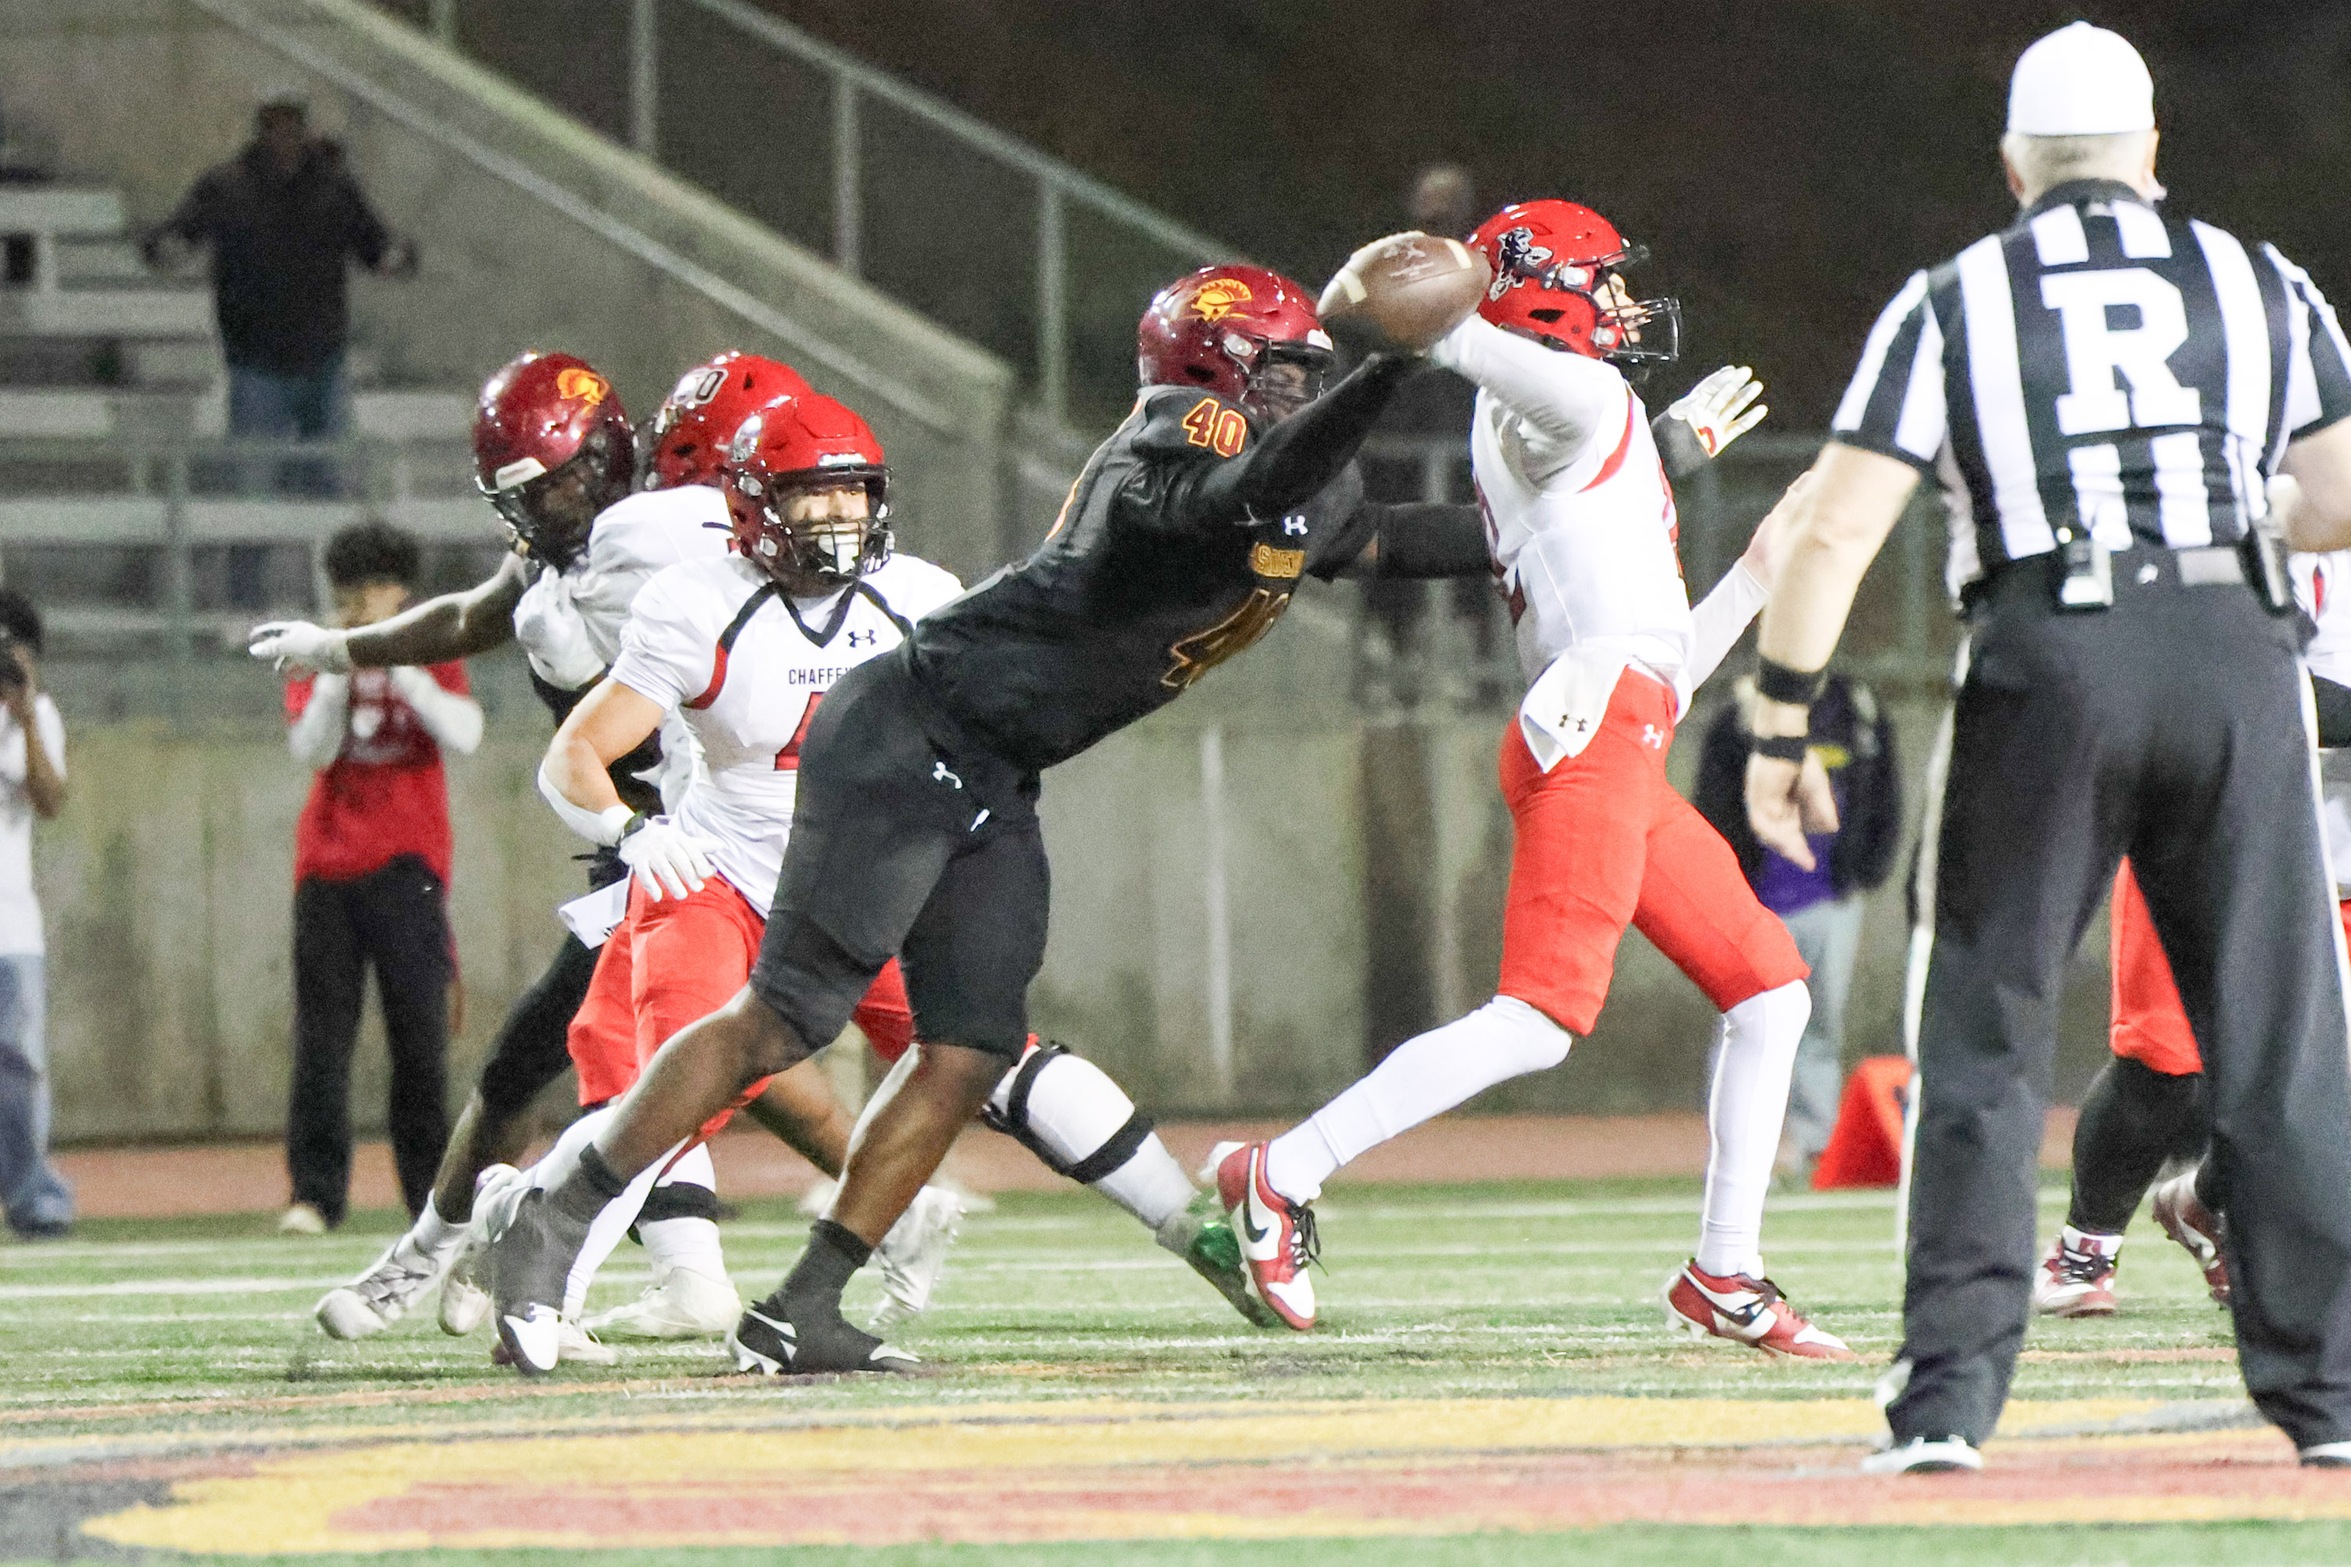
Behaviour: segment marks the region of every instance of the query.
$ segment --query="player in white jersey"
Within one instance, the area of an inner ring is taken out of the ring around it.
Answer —
[[[2218,1207],[2198,1193],[2211,1117],[2200,1050],[2147,905],[2127,860],[2117,870],[2110,905],[2111,1060],[2085,1092],[2072,1146],[2072,1185],[2067,1216],[2033,1278],[2033,1305],[2040,1314],[2069,1317],[2110,1316],[2119,1309],[2118,1263],[2128,1223],[2152,1190],[2151,1215],[2197,1261],[2215,1303],[2226,1305],[2231,1294]],[[2290,569],[2297,603],[2315,628],[2303,655],[2313,695],[2323,834],[2338,897],[2338,919],[2351,935],[2351,551],[2294,555]],[[2279,491],[2294,481],[2273,478],[2273,512],[2292,509]],[[2194,1166],[2159,1181],[2164,1166],[2185,1160]]]
[[[616,654],[629,605],[651,575],[672,564],[725,554],[727,511],[712,481],[696,415],[717,397],[758,402],[806,386],[788,366],[750,356],[724,355],[687,373],[657,419],[653,492],[630,494],[636,468],[635,434],[609,381],[575,356],[530,352],[502,367],[484,386],[474,428],[477,482],[507,526],[514,551],[488,580],[369,627],[342,632],[295,620],[257,626],[249,649],[256,658],[330,672],[468,657],[516,641],[529,661],[534,687],[560,722]],[[529,1134],[523,1111],[569,1064],[565,1034],[596,966],[593,949],[569,936],[548,969],[508,1011],[445,1152],[431,1201],[412,1227],[361,1276],[322,1297],[315,1315],[325,1332],[346,1340],[380,1332],[401,1316],[452,1268],[479,1197],[514,1187],[511,1165]],[[615,790],[651,812],[691,774],[691,746],[669,754],[650,741],[612,767]],[[819,1074],[812,1071],[778,1091],[769,1119],[802,1122],[843,1115]],[[458,1275],[442,1290],[441,1326],[468,1333],[487,1316],[487,1296]],[[591,865],[591,885],[616,885],[628,872],[617,856]]]
[[[1637,925],[1723,1012],[1710,1116],[1712,1143],[1699,1252],[1667,1285],[1669,1320],[1684,1328],[1796,1357],[1850,1359],[1842,1342],[1806,1322],[1761,1274],[1760,1224],[1797,1047],[1809,1014],[1805,967],[1783,925],[1757,902],[1727,844],[1666,781],[1665,755],[1682,708],[1764,602],[1777,518],[1694,613],[1677,565],[1675,507],[1641,400],[1615,364],[1674,357],[1679,313],[1672,301],[1633,302],[1617,274],[1638,258],[1599,214],[1562,201],[1505,207],[1470,238],[1493,267],[1487,298],[1431,354],[1478,385],[1471,455],[1495,570],[1510,607],[1530,690],[1503,740],[1500,772],[1516,830],[1498,995],[1470,1015],[1410,1041],[1298,1128],[1269,1142],[1219,1150],[1218,1183],[1261,1295],[1295,1328],[1313,1325],[1311,1204],[1330,1175],[1359,1154],[1513,1076],[1556,1066],[1597,1021],[1624,929]]]

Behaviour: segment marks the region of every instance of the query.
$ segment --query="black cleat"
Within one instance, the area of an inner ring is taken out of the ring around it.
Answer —
[[[726,1341],[739,1371],[771,1376],[859,1372],[905,1372],[918,1364],[917,1358],[847,1324],[836,1304],[814,1301],[787,1302],[778,1292],[748,1308]]]
[[[506,1230],[489,1244],[488,1269],[496,1330],[512,1364],[525,1375],[543,1375],[553,1370],[560,1357],[561,1309],[570,1272],[586,1240],[588,1224],[572,1219],[549,1201],[545,1190],[533,1189],[522,1197]]]

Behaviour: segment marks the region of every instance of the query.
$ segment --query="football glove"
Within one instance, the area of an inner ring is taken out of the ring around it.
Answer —
[[[327,629],[303,620],[266,622],[255,627],[249,635],[248,653],[254,658],[268,662],[281,674],[292,666],[332,674],[348,674],[353,667],[348,651],[348,633]]]
[[[717,845],[677,825],[668,816],[656,816],[619,839],[618,854],[653,900],[660,901],[666,896],[681,899],[700,889],[714,870],[711,856]]]
[[[1765,418],[1769,408],[1757,402],[1764,388],[1749,368],[1725,366],[1704,378],[1689,392],[1666,408],[1668,416],[1686,422],[1709,458],[1718,456],[1726,447]]]

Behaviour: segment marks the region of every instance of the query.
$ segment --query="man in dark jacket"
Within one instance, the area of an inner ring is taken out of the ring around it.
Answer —
[[[1706,733],[1694,803],[1731,845],[1760,901],[1782,919],[1811,969],[1812,1014],[1798,1053],[1785,1126],[1783,1160],[1798,1169],[1808,1169],[1827,1145],[1839,1103],[1843,1073],[1844,1013],[1858,953],[1864,894],[1885,883],[1901,834],[1902,806],[1892,724],[1867,685],[1835,673],[1815,710],[1810,753],[1826,770],[1837,802],[1840,829],[1809,836],[1818,868],[1808,872],[1758,842],[1747,820],[1743,791],[1751,736],[1745,718],[1753,698],[1753,680],[1740,680],[1736,696]]]
[[[210,247],[218,324],[229,377],[229,426],[232,436],[316,440],[340,434],[347,409],[342,370],[348,330],[346,269],[352,259],[383,275],[412,274],[416,260],[413,244],[393,237],[370,207],[335,142],[310,136],[302,103],[280,96],[258,108],[254,139],[237,157],[202,174],[164,223],[146,237],[141,248],[151,265],[163,264],[181,247]]]

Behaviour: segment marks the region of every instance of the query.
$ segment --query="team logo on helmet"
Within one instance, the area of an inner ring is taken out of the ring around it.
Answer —
[[[1214,322],[1224,319],[1237,306],[1253,299],[1253,291],[1243,282],[1235,278],[1221,277],[1210,279],[1201,285],[1192,302],[1193,311],[1203,320]]]
[[[1496,300],[1528,278],[1539,275],[1554,253],[1551,249],[1536,244],[1530,228],[1521,225],[1505,232],[1498,238],[1496,263],[1488,292],[1489,300]]]
[[[609,392],[609,383],[593,371],[577,366],[560,370],[556,379],[556,390],[560,397],[593,407],[601,403]]]

